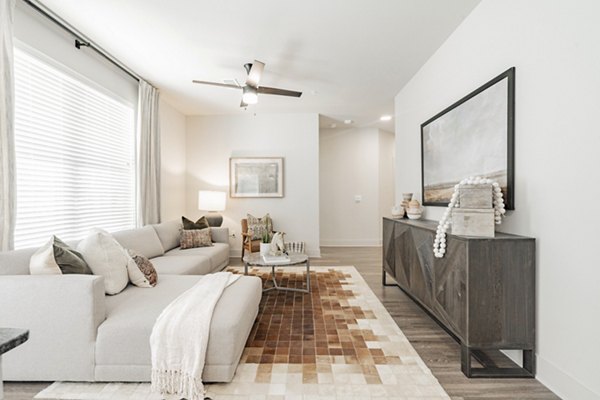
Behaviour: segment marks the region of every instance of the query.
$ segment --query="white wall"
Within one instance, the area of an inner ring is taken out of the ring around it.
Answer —
[[[261,156],[284,157],[284,198],[234,199],[228,197],[223,226],[230,227],[230,233],[235,233],[236,237],[231,240],[233,254],[239,254],[241,249],[240,228],[240,220],[250,213],[259,217],[269,212],[274,221],[275,229],[286,232],[286,239],[306,241],[308,254],[319,257],[319,169],[318,114],[261,114],[237,116],[228,115],[220,116],[193,116],[187,118],[186,163],[187,167],[186,192],[186,215],[190,218],[196,218],[204,214],[197,209],[197,192],[201,189],[229,191],[229,157]]]
[[[393,134],[374,128],[352,128],[348,129],[322,129],[320,133],[319,151],[320,155],[320,220],[321,246],[373,246],[381,244],[381,215],[391,208],[393,200],[392,160]],[[361,196],[361,202],[355,201],[355,196]]]
[[[186,117],[161,98],[160,105],[161,155],[161,217],[162,221],[166,221],[174,219],[180,219],[186,210]]]
[[[102,87],[134,104],[137,104],[138,82],[129,76],[92,50],[84,48],[78,50],[74,45],[74,38],[59,27],[22,2],[17,0],[15,9],[14,32],[17,46],[21,43],[43,53],[53,59],[75,71]]]
[[[396,97],[396,155],[396,165],[397,199],[402,191],[420,192],[420,124],[477,87],[512,66],[516,66],[516,210],[510,213],[501,227],[503,231],[537,237],[537,329],[538,379],[564,399],[600,399],[600,369],[597,364],[600,357],[600,277],[596,238],[600,219],[594,205],[600,197],[600,167],[598,153],[600,146],[597,118],[600,107],[600,2],[593,0],[569,2],[555,0],[505,1],[484,0],[438,50]],[[428,218],[438,219],[443,209],[429,207]]]
[[[378,225],[379,241],[382,242],[382,217],[391,215],[391,209],[395,204],[395,172],[394,168],[395,158],[395,134],[381,129],[379,132],[379,208]]]

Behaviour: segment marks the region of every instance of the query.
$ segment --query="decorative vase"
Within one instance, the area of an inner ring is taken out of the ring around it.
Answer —
[[[396,206],[392,207],[392,218],[403,218],[405,214],[405,210],[404,207],[400,206]]]
[[[268,255],[270,251],[270,248],[271,244],[269,243],[260,243],[260,255]]]
[[[410,208],[409,204],[412,198],[413,194],[414,193],[404,193],[402,194],[403,200],[400,206],[406,211]],[[406,213],[403,217],[407,217]]]

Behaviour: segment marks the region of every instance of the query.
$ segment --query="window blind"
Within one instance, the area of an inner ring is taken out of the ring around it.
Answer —
[[[15,236],[15,248],[40,246],[54,234],[64,240],[81,239],[90,228],[97,227],[110,231],[133,228],[136,220],[135,175],[135,110],[133,105],[99,88],[75,74],[23,49],[16,48],[14,53],[15,69],[15,140],[17,183],[17,210]]]

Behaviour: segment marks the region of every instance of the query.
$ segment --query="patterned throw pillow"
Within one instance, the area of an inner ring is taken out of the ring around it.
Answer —
[[[182,217],[183,229],[186,230],[197,230],[202,229],[209,228],[209,224],[207,218],[204,216],[201,217],[195,222],[192,221],[183,216]]]
[[[184,249],[200,247],[208,247],[214,245],[212,244],[211,231],[209,227],[204,229],[182,230],[181,234],[180,243],[181,249]]]
[[[269,236],[269,241],[271,240],[272,236],[273,227],[272,220],[268,212],[264,217],[260,218],[255,217],[250,214],[247,215],[248,228],[248,232],[252,234],[252,240],[261,240],[267,233]]]
[[[127,268],[129,279],[134,286],[149,288],[156,286],[158,277],[155,269],[151,261],[144,256],[137,253],[130,249],[126,251],[130,258]]]
[[[41,274],[91,274],[93,273],[81,254],[72,248],[55,236],[52,236],[50,240],[33,254],[30,259],[30,272],[32,275]]]

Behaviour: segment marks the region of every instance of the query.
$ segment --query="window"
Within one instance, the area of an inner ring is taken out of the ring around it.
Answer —
[[[135,106],[113,95],[49,60],[19,48],[15,48],[15,135],[17,186],[17,210],[15,236],[15,248],[40,246],[54,234],[64,240],[81,239],[92,226],[112,231],[131,228],[136,224],[135,159]]]

